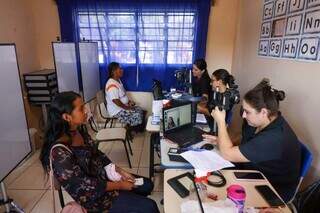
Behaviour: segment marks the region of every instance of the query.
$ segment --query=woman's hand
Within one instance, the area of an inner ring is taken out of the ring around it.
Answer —
[[[131,174],[127,172],[119,167],[116,167],[116,171],[122,176],[122,180],[127,181],[133,182],[134,184],[135,178],[132,174]]]
[[[123,190],[130,191],[133,189],[134,185],[134,183],[129,181],[120,181],[119,184],[119,190]]]
[[[220,111],[218,107],[216,105],[215,109],[212,110],[211,115],[217,123],[218,124],[224,122],[225,122],[226,112],[225,110]]]
[[[131,108],[132,107],[136,105],[134,101],[129,100],[128,104]]]
[[[215,145],[219,144],[218,143],[218,137],[211,135],[205,134],[201,135],[203,136],[204,141],[211,143]]]

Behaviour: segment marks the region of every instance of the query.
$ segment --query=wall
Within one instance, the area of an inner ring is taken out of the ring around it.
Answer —
[[[220,68],[224,68],[231,72],[233,57],[234,47],[236,36],[236,28],[239,4],[239,0],[215,0],[214,5],[211,9],[209,20],[208,34],[207,38],[206,55],[206,59],[208,66],[209,73],[211,73],[215,70]]]
[[[34,36],[37,42],[36,43],[37,58],[38,58],[40,65],[40,69],[50,68],[54,68],[53,56],[51,42],[56,41],[58,36],[60,37],[60,28],[59,17],[57,8],[56,4],[54,0],[31,0],[31,10],[33,17],[33,22],[35,30]]]
[[[251,88],[264,77],[270,78],[273,87],[286,91],[286,99],[281,104],[281,111],[293,128],[300,139],[309,146],[313,153],[314,158],[311,170],[306,179],[305,183],[309,183],[319,177],[320,167],[319,161],[320,145],[317,141],[320,137],[320,132],[318,128],[320,117],[318,110],[320,107],[319,96],[320,85],[318,81],[320,78],[320,63],[315,63],[289,60],[258,57],[257,52],[258,43],[262,13],[262,5],[263,1],[241,0],[240,6],[239,21],[237,27],[237,35],[233,63],[233,67],[232,71],[236,78],[240,86],[242,95]],[[236,119],[240,121],[240,115]]]
[[[16,45],[18,59],[20,71],[20,74],[27,73],[34,71],[38,69],[40,63],[36,53],[35,49],[37,42],[36,38],[34,37],[35,31],[31,9],[29,1],[15,0],[0,0],[0,24],[1,28],[0,33],[0,43],[15,43]],[[28,122],[30,127],[38,127],[38,119],[40,114],[40,110],[36,107],[29,106],[25,96],[25,103]]]

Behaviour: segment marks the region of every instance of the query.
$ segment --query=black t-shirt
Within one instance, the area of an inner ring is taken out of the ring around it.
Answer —
[[[301,146],[295,134],[280,112],[277,118],[261,131],[255,134],[256,128],[249,126],[245,120],[244,122],[242,132],[242,141],[239,147],[240,151],[250,162],[245,164],[245,169],[255,169],[261,171],[267,178],[283,199],[286,201],[292,196],[299,180],[299,176],[301,160]]]
[[[210,84],[211,83],[211,79],[207,71],[206,71],[201,75],[200,79],[196,79],[193,83],[192,86],[193,96],[197,96],[199,97],[203,95],[203,94],[207,94],[208,96],[208,100],[212,100],[211,99],[212,88]]]

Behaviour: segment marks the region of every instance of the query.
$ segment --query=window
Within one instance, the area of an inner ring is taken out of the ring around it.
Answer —
[[[99,52],[99,59],[100,63],[104,62],[103,51],[109,60],[127,64],[136,64],[138,62],[142,64],[191,64],[193,59],[193,55],[195,35],[195,13],[178,12],[176,13],[159,13],[140,12],[132,13],[114,12],[84,13],[80,12],[78,15],[78,21],[79,37],[81,41],[83,39],[98,42]]]

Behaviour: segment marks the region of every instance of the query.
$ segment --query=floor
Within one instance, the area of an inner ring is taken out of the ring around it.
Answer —
[[[9,197],[13,199],[15,203],[19,205],[26,212],[39,213],[48,212],[52,212],[53,207],[52,196],[49,187],[49,183],[41,166],[39,159],[39,150],[33,154],[18,167],[6,178],[4,182],[6,186]],[[148,177],[149,155],[149,144],[150,134],[146,132],[135,135],[134,142],[132,147],[133,151],[133,155],[131,158],[132,167],[134,168],[129,169],[123,145],[121,142],[104,143],[99,145],[99,149],[106,153],[114,163],[130,172]],[[163,197],[163,174],[156,172],[154,180],[155,186],[151,196],[149,197],[156,201],[161,212],[163,212],[163,207],[160,203],[160,201]],[[55,192],[56,208],[57,212],[60,212],[61,208],[58,199],[58,194]],[[67,202],[73,199],[64,191],[65,200]],[[155,154],[155,163],[159,162],[159,160]],[[4,212],[4,208],[0,208],[0,212]]]

